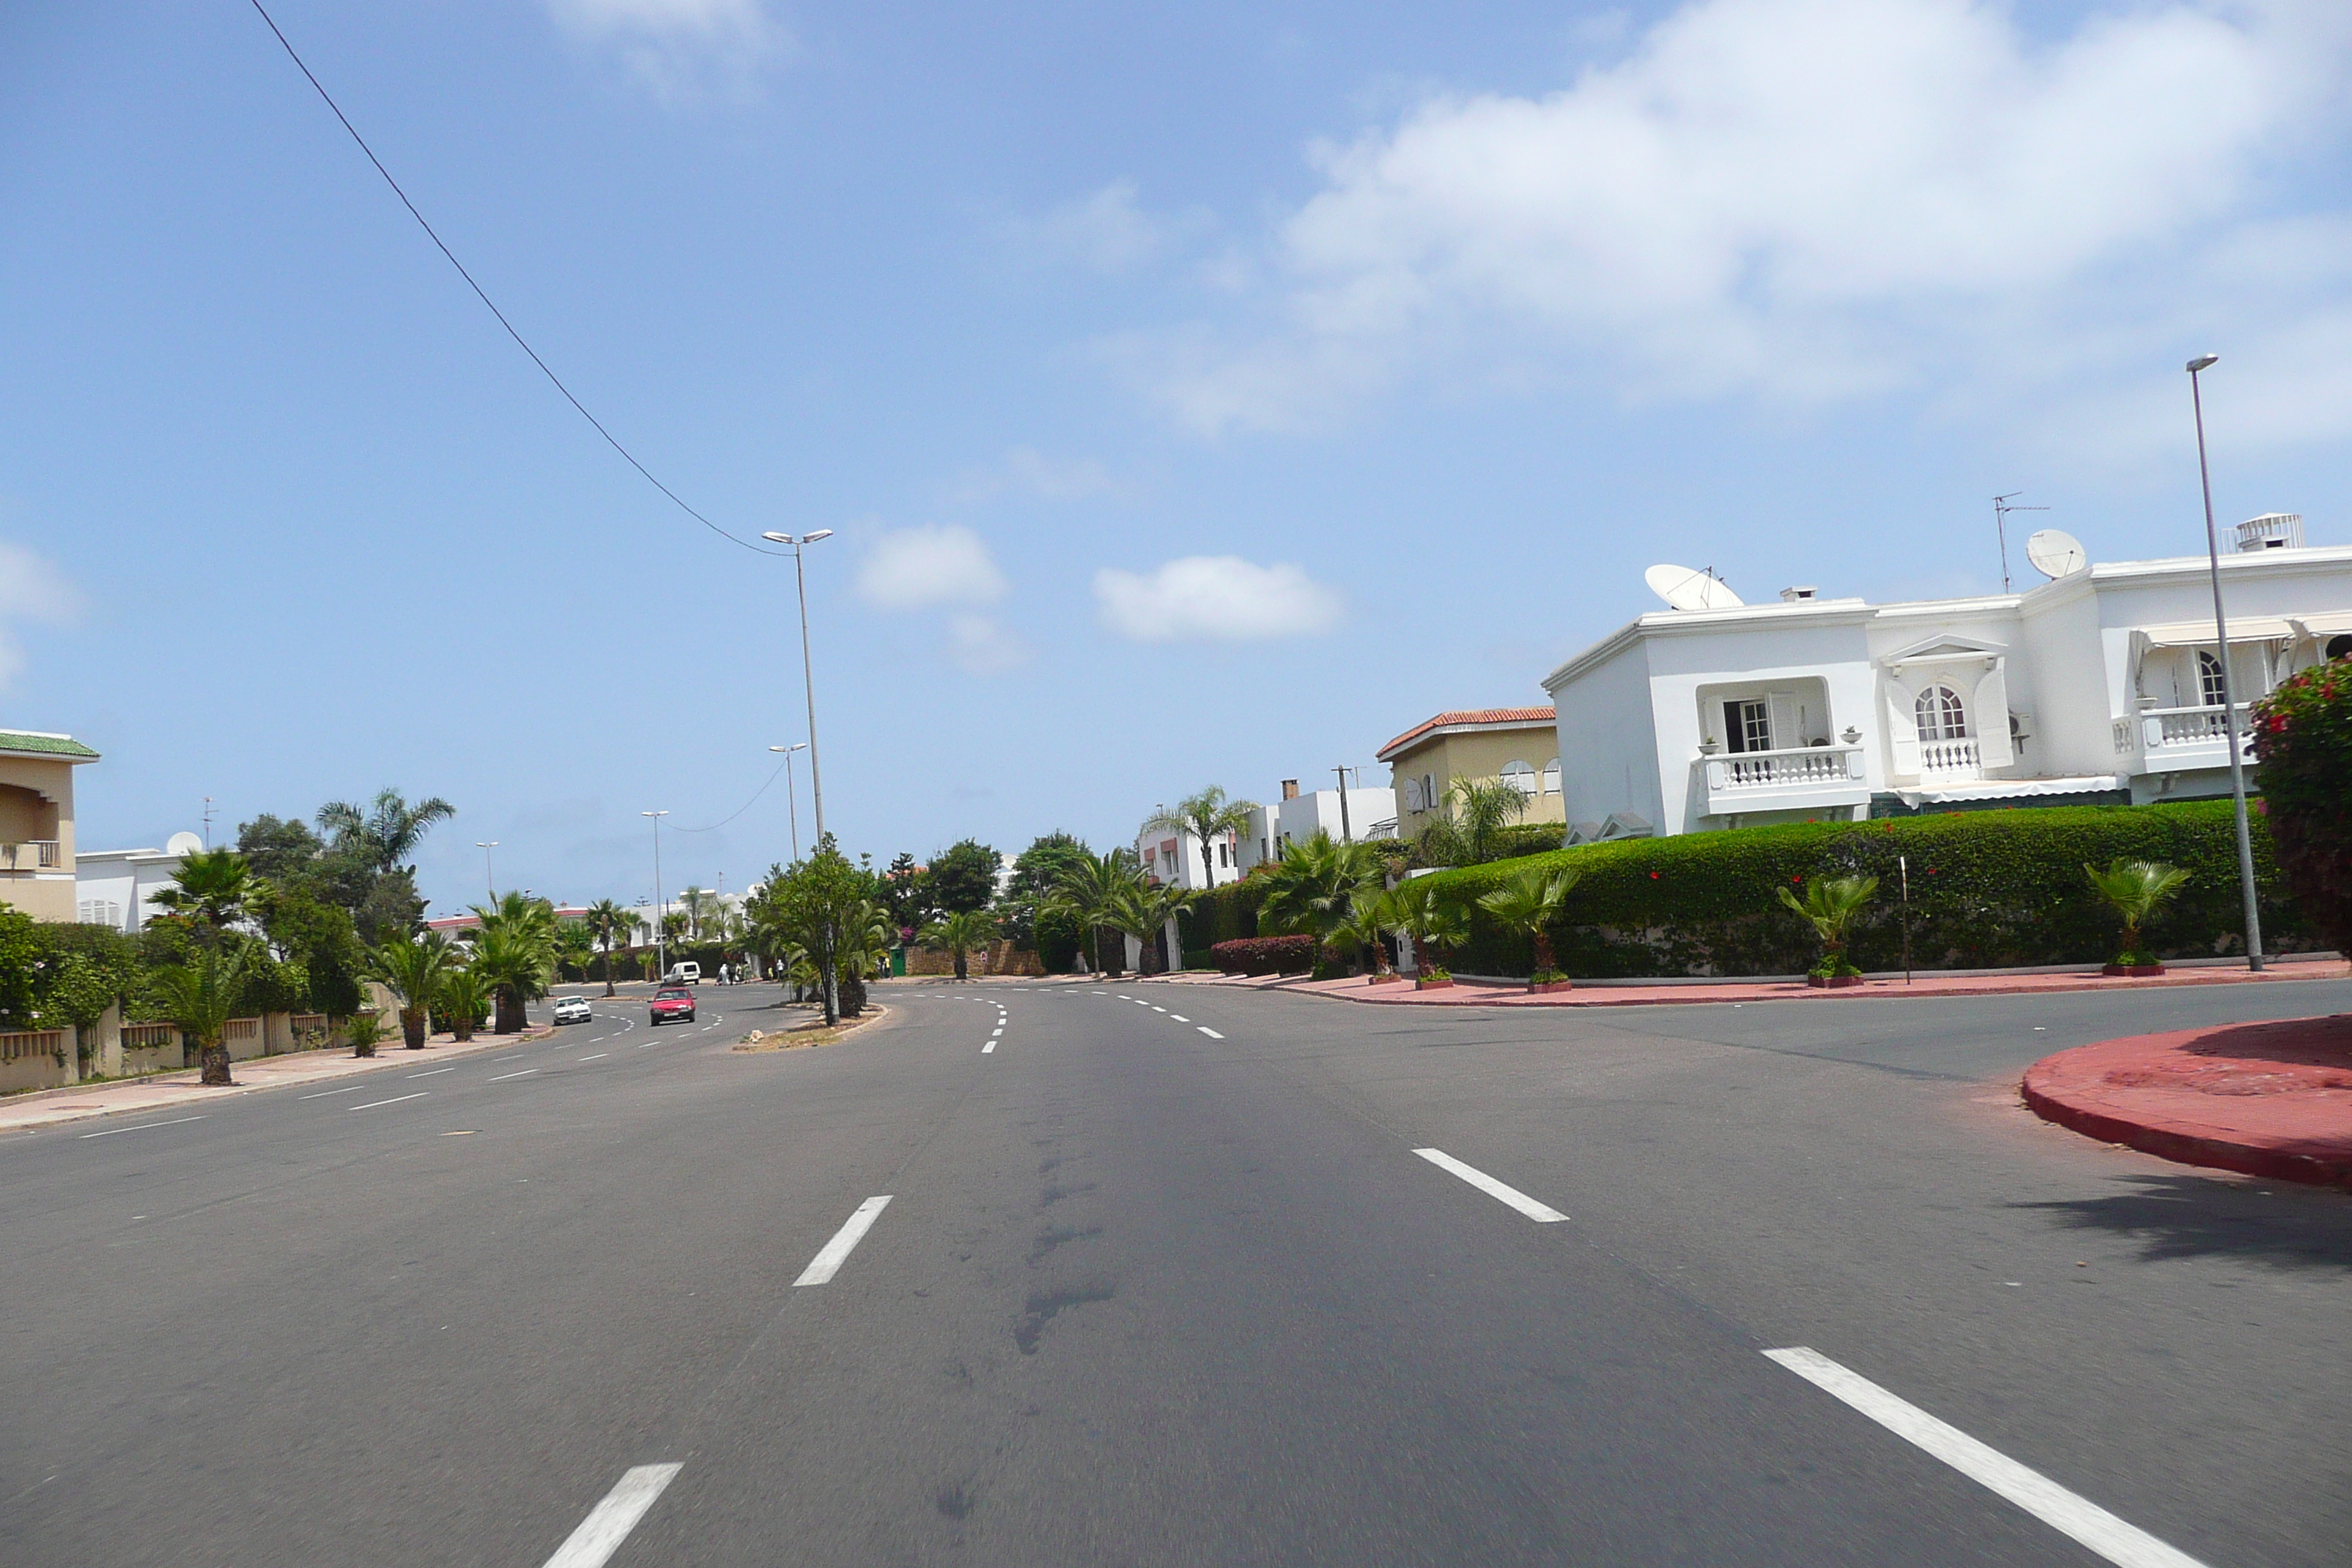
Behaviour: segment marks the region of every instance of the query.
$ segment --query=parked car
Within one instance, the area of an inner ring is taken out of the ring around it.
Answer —
[[[553,1022],[557,1025],[589,1022],[592,1016],[588,999],[583,996],[565,996],[555,999],[553,1010]]]
[[[666,984],[654,994],[649,1005],[649,1026],[656,1026],[669,1021],[693,1022],[695,1018],[695,999],[692,990],[682,984]]]
[[[701,982],[701,973],[698,961],[682,961],[672,965],[666,984],[693,985]]]

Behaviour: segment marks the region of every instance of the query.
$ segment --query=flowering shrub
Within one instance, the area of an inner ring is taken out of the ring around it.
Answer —
[[[1236,939],[1215,943],[1210,950],[1213,963],[1223,973],[1256,975],[1308,973],[1317,962],[1317,942],[1307,934]]]
[[[2253,749],[2258,763],[2258,779],[2277,861],[2290,892],[2310,923],[2339,952],[2352,952],[2352,818],[2345,808],[2352,795],[2352,659],[2336,659],[2293,677],[2252,707]]]

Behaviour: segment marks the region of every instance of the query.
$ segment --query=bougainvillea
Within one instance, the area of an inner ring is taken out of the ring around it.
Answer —
[[[2352,802],[2352,658],[2331,661],[2292,677],[2252,708],[2252,747],[2258,762],[2258,781],[2278,865],[2291,894],[2309,922],[2340,952],[2352,952],[2352,814],[2346,809]]]

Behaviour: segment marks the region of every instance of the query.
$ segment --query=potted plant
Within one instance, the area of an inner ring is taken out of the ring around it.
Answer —
[[[1581,867],[1546,871],[1530,866],[1479,899],[1479,905],[1504,928],[1529,935],[1533,951],[1532,973],[1527,989],[1533,994],[1571,989],[1572,981],[1557,968],[1549,933],[1568,894],[1581,875]]]
[[[1412,942],[1416,965],[1415,989],[1450,988],[1454,983],[1447,968],[1438,961],[1438,955],[1446,955],[1469,934],[1466,912],[1443,893],[1430,879],[1412,879],[1396,889],[1398,924]]]
[[[1815,987],[1838,988],[1860,985],[1863,974],[1846,958],[1847,932],[1853,921],[1874,895],[1878,879],[1864,875],[1835,878],[1814,878],[1807,881],[1801,900],[1784,886],[1777,889],[1780,901],[1812,925],[1822,945],[1822,959],[1807,973],[1807,983]]]
[[[2140,928],[2144,921],[2175,897],[2192,874],[2169,864],[2117,858],[2104,870],[2086,864],[2084,869],[2093,887],[2120,918],[2123,925],[2121,950],[2102,970],[2105,975],[2139,977],[2163,974],[2164,969],[2157,955],[2144,948]]]

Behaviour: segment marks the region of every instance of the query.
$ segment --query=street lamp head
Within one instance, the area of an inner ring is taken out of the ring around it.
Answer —
[[[786,746],[782,745],[771,745],[768,749],[771,752],[782,753],[788,754],[807,748],[807,742],[801,742]]]
[[[640,815],[651,818],[658,818],[670,814],[667,810],[649,811],[642,811]]]
[[[2210,367],[2218,362],[2219,355],[2209,353],[2189,360],[2185,366],[2188,372],[2194,374]]]
[[[814,542],[833,536],[834,531],[827,529],[816,531],[803,536],[802,543]]]
[[[788,545],[797,542],[790,534],[777,531],[764,531],[761,537],[770,542]]]

